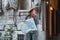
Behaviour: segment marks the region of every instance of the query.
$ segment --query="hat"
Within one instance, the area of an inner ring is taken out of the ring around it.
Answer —
[[[29,11],[30,14],[33,10],[36,10],[35,6],[33,9],[32,7]]]

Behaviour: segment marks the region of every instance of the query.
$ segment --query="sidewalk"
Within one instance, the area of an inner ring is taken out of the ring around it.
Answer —
[[[46,38],[45,34],[46,36],[45,31],[41,31],[40,33],[39,31],[38,40],[46,40]]]

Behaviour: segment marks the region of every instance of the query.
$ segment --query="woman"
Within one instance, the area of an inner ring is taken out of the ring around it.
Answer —
[[[39,24],[39,19],[37,14],[36,13],[36,8],[32,8],[29,12],[29,15],[24,19],[26,20],[30,18],[34,18],[34,21],[36,25]]]
[[[39,19],[36,13],[36,8],[32,8],[29,12],[29,15],[25,18],[26,20],[30,18],[33,18],[36,25],[36,27],[38,23],[39,25]],[[36,31],[31,30],[30,32],[26,34],[26,40],[38,40],[38,32]]]

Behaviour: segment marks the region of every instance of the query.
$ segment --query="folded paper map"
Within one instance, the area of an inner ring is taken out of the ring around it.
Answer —
[[[37,30],[36,26],[34,22],[33,18],[29,18],[31,19],[27,19],[26,22],[22,22],[17,25],[21,30],[23,33],[27,33],[32,30],[34,31]]]

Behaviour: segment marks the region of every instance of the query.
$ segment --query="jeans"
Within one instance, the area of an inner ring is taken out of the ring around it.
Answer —
[[[32,31],[34,32],[30,32],[25,35],[25,40],[38,40],[38,32],[36,31]]]

